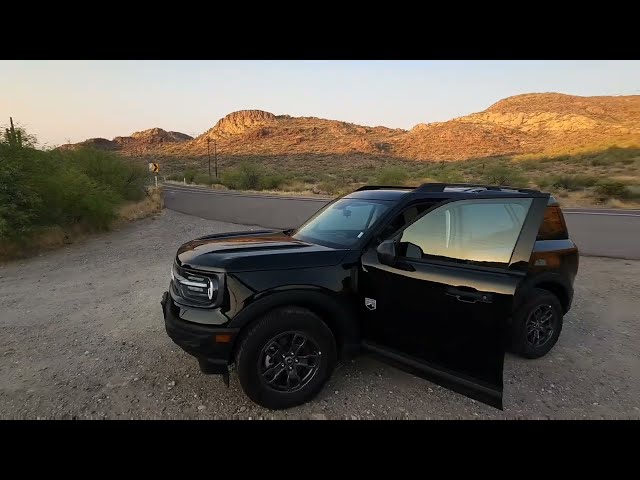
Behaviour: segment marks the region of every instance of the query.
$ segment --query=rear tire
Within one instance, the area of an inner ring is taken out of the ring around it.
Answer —
[[[301,307],[283,307],[269,312],[252,325],[242,340],[236,356],[236,367],[240,383],[246,395],[257,404],[270,409],[285,409],[307,402],[316,396],[332,373],[336,360],[336,345],[331,331],[323,321],[314,313]]]
[[[534,289],[532,295],[518,310],[515,314],[512,329],[512,348],[515,353],[525,358],[533,359],[542,357],[548,353],[556,343],[562,330],[564,313],[560,302],[556,296],[547,290]]]

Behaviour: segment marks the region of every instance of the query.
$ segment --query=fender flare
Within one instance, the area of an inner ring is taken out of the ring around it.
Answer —
[[[573,289],[571,285],[561,274],[554,272],[542,272],[529,278],[528,278],[519,285],[514,304],[514,309],[516,309],[526,301],[530,291],[536,288],[546,289],[557,296],[566,313],[570,309],[573,296]]]
[[[293,305],[306,308],[319,315],[333,332],[341,357],[349,357],[358,350],[360,343],[360,331],[357,314],[354,307],[347,301],[340,298],[332,292],[322,290],[318,288],[313,288],[298,286],[293,286],[284,290],[280,287],[275,291],[260,292],[259,298],[254,299],[234,317],[229,321],[228,328],[240,328],[239,339],[250,325],[269,311],[279,307]]]

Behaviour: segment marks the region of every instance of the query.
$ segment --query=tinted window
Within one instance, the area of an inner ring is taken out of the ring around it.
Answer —
[[[452,260],[458,262],[484,265],[501,266],[509,262],[523,223],[531,204],[531,199],[484,199],[452,202],[437,208],[421,218],[404,230],[400,239],[400,254],[409,258]]]
[[[354,245],[388,208],[392,203],[386,201],[353,199],[345,198],[330,204],[321,210],[294,233],[293,237],[302,240],[334,247],[341,247]]]
[[[564,239],[568,238],[566,229],[561,210],[558,206],[548,206],[545,210],[544,218],[539,230],[538,236],[538,240],[549,240]]]

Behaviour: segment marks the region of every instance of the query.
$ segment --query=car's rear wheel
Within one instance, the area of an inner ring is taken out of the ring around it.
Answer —
[[[236,357],[236,366],[241,386],[248,397],[261,406],[272,409],[284,409],[307,402],[317,394],[330,376],[336,361],[336,352],[335,341],[331,331],[317,315],[306,309],[298,307],[284,307],[269,312],[252,326],[241,341]]]
[[[557,297],[551,292],[536,288],[529,299],[515,314],[512,333],[512,345],[514,352],[526,358],[534,359],[544,356],[551,350],[558,340],[563,324],[563,309]]]

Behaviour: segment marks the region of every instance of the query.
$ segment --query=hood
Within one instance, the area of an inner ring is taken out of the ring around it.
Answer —
[[[210,235],[193,240],[182,245],[177,251],[177,262],[180,266],[203,270],[222,270],[232,272],[328,266],[338,264],[347,252],[347,249],[335,249],[294,239],[281,231],[265,230]]]

